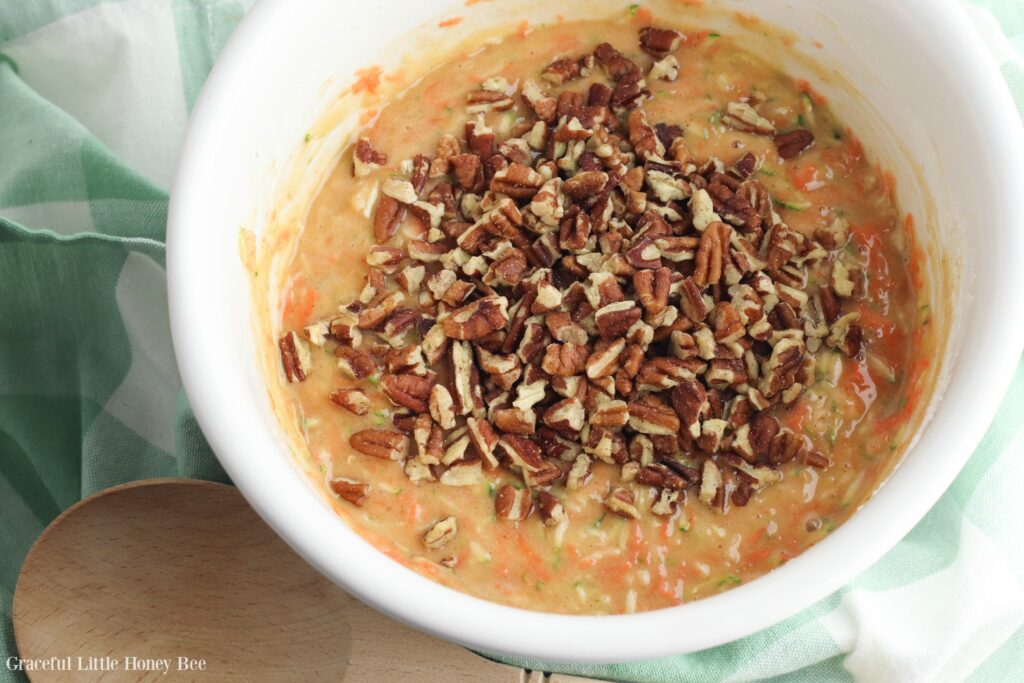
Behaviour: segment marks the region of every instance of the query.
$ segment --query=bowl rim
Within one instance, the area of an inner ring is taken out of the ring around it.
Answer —
[[[316,496],[298,470],[285,458],[263,458],[260,467],[251,467],[254,452],[282,449],[280,442],[267,443],[268,428],[256,406],[264,397],[241,397],[232,382],[208,380],[225,371],[207,351],[210,339],[205,325],[224,312],[192,267],[203,260],[202,198],[218,144],[218,132],[231,124],[232,113],[244,98],[249,55],[264,48],[297,11],[309,12],[309,7],[289,0],[261,0],[240,23],[215,63],[189,121],[171,190],[167,234],[167,273],[172,336],[183,384],[199,425],[226,471],[255,510],[291,547],[324,574],[369,605],[409,625],[483,651],[555,661],[594,662],[626,661],[691,652],[735,640],[788,618],[838,589],[880,558],[916,525],[954,480],[988,427],[1012,378],[1024,339],[1024,320],[1006,321],[1001,341],[982,339],[976,344],[987,360],[952,398],[964,418],[940,443],[946,454],[913,475],[924,480],[917,495],[902,499],[893,486],[904,467],[835,533],[780,568],[731,591],[672,608],[628,615],[578,616],[529,611],[482,600],[431,581],[387,558],[334,515]],[[990,130],[1005,131],[1000,139],[984,140],[990,165],[1001,178],[1020,178],[1015,160],[1024,156],[1024,139],[1018,114],[996,65],[979,35],[962,27],[968,16],[954,0],[903,0],[903,11],[924,25],[972,73],[959,96],[987,103],[975,113]],[[992,197],[1013,217],[1013,192],[1003,191]],[[996,278],[1010,284],[1009,259],[1002,258]],[[928,424],[915,450],[924,446],[933,425]],[[1008,293],[996,292],[1002,304],[1013,303]],[[242,435],[238,424],[259,423]],[[1017,240],[1016,254],[1024,254],[1024,239]],[[224,419],[226,406],[231,406],[231,419]],[[329,542],[321,531],[332,528]]]

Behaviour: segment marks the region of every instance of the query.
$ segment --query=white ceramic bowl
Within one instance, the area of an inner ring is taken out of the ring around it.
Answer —
[[[770,625],[812,604],[861,572],[902,538],[936,501],[965,463],[993,416],[1019,357],[1023,335],[1018,286],[1024,237],[1019,208],[1023,147],[1019,119],[997,69],[955,0],[708,1],[709,5],[756,14],[801,36],[797,47],[848,79],[855,89],[823,87],[841,117],[859,133],[869,153],[897,173],[901,206],[928,224],[921,238],[935,259],[947,258],[953,277],[944,282],[950,304],[939,309],[953,323],[951,340],[939,361],[945,370],[944,393],[922,435],[893,476],[867,504],[829,538],[770,574],[719,596],[660,611],[613,617],[563,616],[519,610],[480,600],[435,584],[383,556],[338,519],[295,468],[267,403],[264,378],[256,361],[250,294],[239,256],[239,228],[261,234],[283,199],[284,178],[300,156],[303,138],[357,68],[373,63],[393,65],[406,45],[466,37],[477,28],[569,13],[563,3],[535,7],[503,0],[472,5],[442,0],[344,2],[337,0],[264,0],[242,22],[217,62],[193,114],[172,191],[168,235],[168,273],[174,342],[187,394],[205,434],[233,480],[265,520],[309,562],[364,601],[412,625],[475,648],[536,658],[584,661],[616,661],[682,653],[721,644]],[[302,162],[325,167],[351,125],[334,126]],[[624,4],[589,0],[580,10],[597,17]],[[445,34],[436,28],[438,18],[459,14],[465,21]],[[689,12],[682,3],[667,3],[668,12]],[[404,38],[423,25],[415,40]]]

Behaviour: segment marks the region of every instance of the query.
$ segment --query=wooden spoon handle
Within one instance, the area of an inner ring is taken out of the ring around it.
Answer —
[[[317,680],[439,683],[493,681],[500,683],[579,683],[590,679],[532,673],[486,660],[462,648],[408,628],[363,605],[316,572],[268,528],[232,486],[186,480],[149,480],[107,490],[70,508],[48,527],[30,552],[22,568],[13,605],[15,636],[23,660],[67,659],[72,670],[32,672],[32,681],[116,680],[163,680],[164,661],[171,677],[225,681],[262,680]],[[99,664],[115,661],[118,668],[82,670],[94,656]]]

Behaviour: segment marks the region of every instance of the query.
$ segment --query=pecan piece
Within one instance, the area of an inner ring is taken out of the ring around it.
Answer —
[[[638,484],[660,488],[666,488],[676,490],[684,490],[689,484],[689,482],[664,464],[660,463],[653,463],[643,467],[637,472],[636,481]]]
[[[602,171],[581,171],[563,182],[562,189],[565,195],[577,201],[579,201],[595,195],[603,190],[608,181],[608,174]]]
[[[499,440],[498,434],[494,430],[490,423],[468,416],[466,424],[469,437],[477,453],[490,469],[498,468],[499,462],[495,450]]]
[[[721,120],[725,124],[737,130],[763,135],[773,135],[776,131],[774,125],[768,120],[763,117],[748,103],[736,101],[728,103],[726,111]]]
[[[639,33],[639,45],[642,50],[657,59],[661,59],[678,48],[682,38],[681,34],[675,30],[650,27],[643,27]]]
[[[404,458],[409,446],[409,438],[402,433],[388,430],[374,429],[367,429],[352,434],[349,440],[351,447],[362,454],[383,459],[400,460]]]
[[[543,413],[543,422],[548,426],[557,431],[570,434],[577,433],[581,430],[585,422],[585,412],[582,402],[576,397],[564,399],[554,404]]]
[[[554,61],[544,68],[541,74],[542,78],[556,86],[579,77],[581,74],[581,65],[578,60],[571,58],[562,58]]]
[[[453,312],[441,322],[445,334],[452,339],[465,340],[478,340],[498,330],[503,329],[509,321],[507,310],[507,301],[506,297],[489,296],[472,302]]]
[[[648,122],[646,113],[640,110],[634,110],[628,115],[627,123],[629,139],[638,157],[645,160],[653,157],[664,157],[665,147],[656,134],[655,130]]]
[[[623,336],[640,318],[642,313],[633,300],[625,300],[609,304],[595,311],[595,320],[600,336],[604,339],[613,339]]]
[[[371,375],[377,371],[377,365],[373,357],[362,351],[346,346],[339,345],[334,349],[334,353],[337,358],[338,367],[346,374],[354,379],[363,379]]]
[[[615,373],[619,366],[619,357],[626,345],[626,339],[619,338],[604,345],[599,344],[587,359],[586,372],[587,377],[593,380],[609,376]]]
[[[493,421],[498,430],[506,434],[527,435],[533,434],[536,430],[536,413],[531,409],[509,408],[502,408],[493,411]]]
[[[460,187],[467,192],[474,192],[482,188],[484,183],[483,168],[480,157],[475,154],[458,154],[451,158],[450,163]]]
[[[428,402],[432,388],[432,380],[413,374],[399,374],[395,375],[387,375],[383,378],[382,385],[384,392],[394,404],[406,407],[416,413],[426,413],[429,409]]]
[[[537,472],[543,464],[540,448],[531,440],[522,436],[514,435],[504,435],[499,439],[499,444],[507,455],[512,464],[520,468],[525,472]]]
[[[490,185],[491,192],[503,194],[516,199],[528,199],[536,195],[545,181],[544,177],[535,170],[526,165],[519,163],[514,163],[496,173],[491,180]]]
[[[392,197],[382,194],[378,200],[373,219],[374,237],[378,243],[384,243],[393,237],[406,213],[406,208]]]
[[[579,344],[570,342],[562,344],[548,344],[541,365],[542,369],[550,375],[562,377],[569,377],[582,373],[586,367],[587,355],[586,348]]]
[[[638,270],[633,276],[633,286],[638,300],[648,314],[653,315],[659,314],[667,307],[670,291],[672,271],[664,266],[653,270]]]
[[[716,221],[711,223],[703,233],[696,256],[693,280],[698,286],[703,287],[720,281],[729,251],[729,243],[733,232],[732,228],[721,222]]]
[[[522,521],[528,518],[533,508],[533,501],[528,489],[515,489],[517,488],[506,484],[499,489],[495,497],[495,513],[498,518],[510,521]]]
[[[605,506],[612,512],[627,519],[639,519],[640,514],[635,504],[635,499],[632,492],[628,489],[623,487],[617,487],[612,489],[608,496],[604,502]]]
[[[679,431],[680,425],[679,418],[672,409],[651,395],[640,401],[634,401],[629,404],[629,426],[638,432],[651,435],[674,435]]]
[[[333,478],[329,483],[329,487],[336,495],[358,507],[360,507],[364,504],[368,494],[369,489],[369,485],[350,478],[342,477]]]
[[[556,526],[566,520],[567,518],[563,505],[554,495],[547,491],[539,491],[537,499],[537,505],[539,513],[543,522],[547,526]]]
[[[292,382],[303,382],[312,370],[312,360],[308,345],[299,335],[292,331],[282,336],[279,341],[279,347],[282,365],[287,381]]]
[[[426,532],[422,538],[423,543],[428,549],[435,550],[441,548],[456,537],[458,529],[456,517],[450,516],[437,522]]]
[[[779,157],[787,160],[796,156],[814,144],[814,136],[811,131],[803,129],[795,129],[787,132],[778,134],[774,136],[773,141],[777,149]]]
[[[341,407],[356,415],[364,415],[367,413],[371,403],[365,392],[356,388],[344,388],[333,391],[329,397],[332,402]]]
[[[387,155],[374,149],[370,140],[365,137],[360,137],[355,144],[353,152],[353,174],[357,177],[363,177],[387,163]]]

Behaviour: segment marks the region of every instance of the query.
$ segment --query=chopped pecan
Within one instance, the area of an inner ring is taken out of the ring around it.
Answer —
[[[679,431],[680,425],[679,418],[672,409],[651,395],[640,401],[634,401],[629,404],[629,426],[638,432],[651,435],[674,435]]]
[[[536,431],[536,413],[531,409],[509,408],[493,410],[493,421],[498,430],[506,434],[529,435]]]
[[[737,130],[764,135],[774,135],[776,130],[773,124],[762,116],[749,104],[745,102],[736,101],[729,103],[722,119],[723,123]]]
[[[664,157],[665,147],[656,135],[655,130],[648,122],[646,113],[640,110],[634,110],[628,115],[627,124],[630,143],[632,144],[635,152],[641,159],[648,159],[652,157]]]
[[[593,426],[611,429],[620,428],[626,425],[629,421],[630,415],[627,403],[620,400],[606,400],[596,406],[589,416],[589,423]]]
[[[693,279],[696,284],[701,287],[719,282],[722,276],[729,248],[729,243],[733,232],[731,228],[723,223],[716,221],[708,225],[701,238],[700,245],[696,255]]]
[[[629,489],[622,487],[617,487],[612,489],[604,502],[605,506],[612,512],[622,517],[629,519],[640,519],[640,514],[635,504],[635,499],[633,494]]]
[[[592,380],[613,375],[619,366],[619,356],[627,344],[625,339],[619,338],[605,344],[600,344],[596,346],[594,351],[588,356],[586,364],[586,375]]]
[[[338,366],[343,372],[354,379],[363,379],[370,376],[377,371],[377,364],[373,357],[362,351],[347,346],[339,345],[334,350]]]
[[[524,472],[529,471],[534,472],[539,470],[543,463],[540,448],[532,441],[524,436],[512,435],[503,435],[498,442],[514,466],[521,468]]]
[[[550,123],[556,118],[556,112],[557,103],[555,98],[549,96],[542,90],[538,84],[531,80],[527,79],[523,84],[522,89],[522,95],[530,105],[538,117],[543,121]]]
[[[560,85],[581,76],[581,66],[580,61],[572,58],[562,58],[554,61],[544,68],[542,72],[542,78],[554,85]]]
[[[436,550],[446,545],[456,537],[458,530],[457,520],[454,516],[449,516],[433,524],[430,529],[426,532],[422,538],[424,545],[431,550]]]
[[[586,415],[582,402],[577,398],[573,397],[564,399],[550,406],[543,414],[543,423],[555,430],[570,434],[577,433],[581,430],[585,422]]]
[[[342,477],[333,478],[329,483],[329,487],[336,495],[360,508],[366,501],[369,490],[369,485],[350,478]]]
[[[409,445],[409,439],[402,433],[393,431],[377,429],[367,429],[352,434],[349,440],[350,446],[362,454],[383,459],[400,460],[406,456]]]
[[[661,59],[678,48],[682,38],[681,34],[675,30],[650,27],[643,27],[639,33],[639,45],[642,50],[657,59]]]
[[[370,140],[365,137],[360,137],[355,144],[353,152],[353,172],[356,177],[361,177],[366,176],[387,163],[387,155],[374,149]]]
[[[490,423],[469,416],[466,423],[468,436],[477,453],[490,469],[495,469],[499,463],[495,451],[499,438]]]
[[[564,194],[573,199],[578,201],[594,196],[603,190],[608,181],[608,174],[602,171],[581,171],[564,181],[562,188]]]
[[[814,144],[814,136],[811,131],[804,129],[795,129],[793,130],[775,135],[773,140],[780,158],[787,160],[796,156]]]
[[[636,481],[638,484],[660,488],[666,488],[676,490],[683,490],[688,487],[689,482],[664,464],[660,463],[652,463],[643,467],[637,472]]]
[[[475,154],[457,154],[450,159],[450,163],[460,187],[467,192],[474,192],[482,188],[484,183],[483,170],[483,166],[480,157]]]
[[[555,311],[548,314],[545,319],[546,326],[554,339],[561,342],[571,343],[582,346],[587,342],[588,336],[585,330],[578,323],[573,322],[569,313],[561,311]],[[549,374],[556,374],[549,371]]]
[[[681,284],[681,291],[680,308],[687,317],[694,322],[702,322],[707,316],[709,311],[709,307],[703,296],[700,285],[697,284],[694,277],[690,276],[685,278]]]
[[[642,313],[633,300],[625,300],[609,304],[595,311],[595,320],[600,336],[604,339],[611,339],[623,336],[640,318]]]
[[[413,374],[399,374],[395,375],[387,375],[383,378],[382,387],[385,393],[393,403],[406,407],[417,413],[426,413],[429,409],[428,403],[432,387],[432,380]]]
[[[671,271],[667,268],[661,267],[654,270],[638,270],[633,276],[633,286],[638,300],[648,314],[655,315],[660,313],[666,308],[669,299],[671,280]]]
[[[549,344],[546,348],[541,365],[542,369],[547,373],[554,376],[569,377],[579,374],[586,368],[587,354],[586,348],[579,344],[569,342],[562,344]]]
[[[563,505],[554,495],[547,491],[539,491],[537,498],[537,505],[539,513],[543,522],[547,526],[556,526],[566,520],[567,518]]]
[[[546,180],[538,172],[526,165],[519,163],[514,163],[496,173],[490,181],[490,191],[500,193],[518,199],[532,198],[537,193]]]
[[[303,382],[312,370],[312,360],[308,345],[299,335],[292,331],[287,333],[280,338],[279,345],[282,366],[288,382]]]
[[[346,409],[350,412],[356,415],[366,415],[371,403],[369,399],[362,390],[354,388],[344,388],[333,391],[330,395],[330,400],[337,405]]]
[[[377,242],[382,243],[387,242],[397,231],[400,224],[406,213],[406,208],[395,199],[385,194],[379,197],[374,216],[374,235]]]
[[[509,321],[507,310],[507,299],[503,297],[490,296],[474,301],[451,313],[441,323],[446,335],[451,338],[461,340],[477,340],[503,328]]]
[[[519,489],[507,484],[499,489],[495,497],[495,513],[498,518],[510,521],[522,521],[528,518],[533,508],[533,500],[528,489]]]

